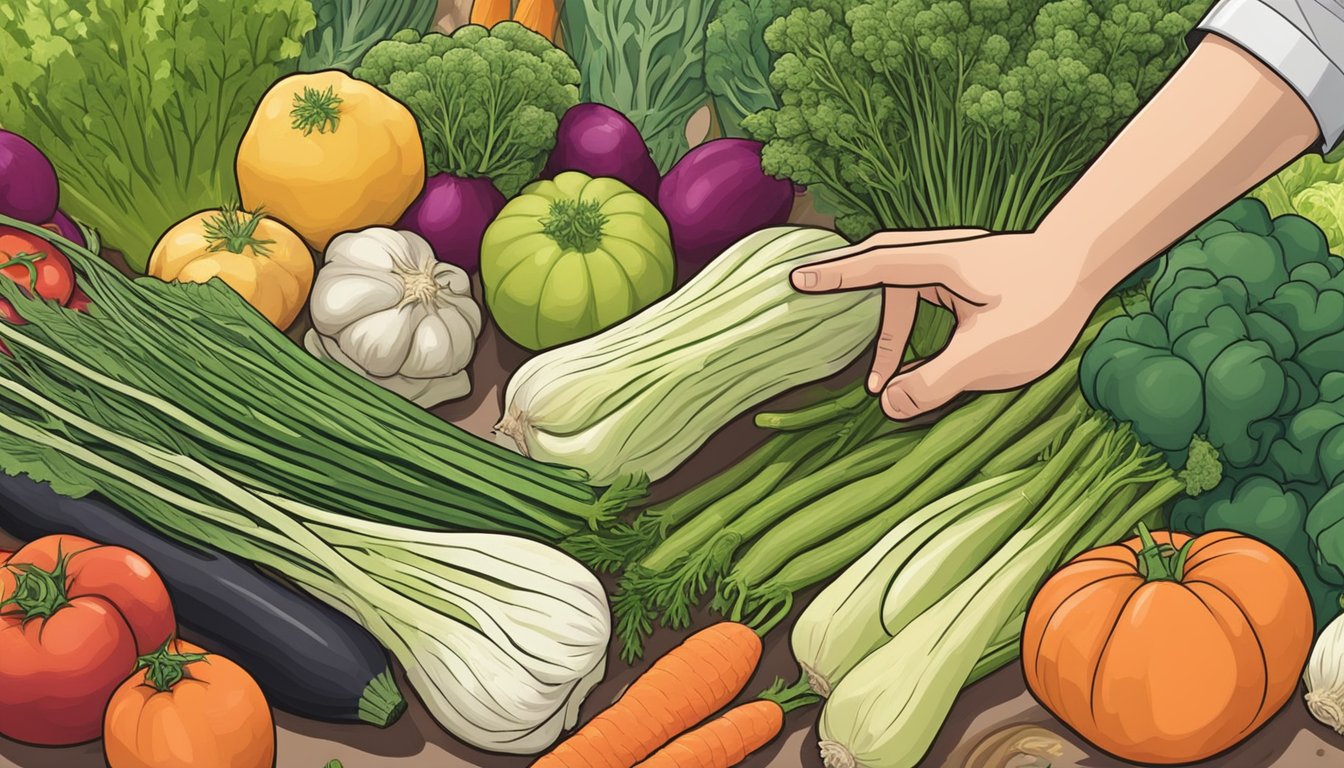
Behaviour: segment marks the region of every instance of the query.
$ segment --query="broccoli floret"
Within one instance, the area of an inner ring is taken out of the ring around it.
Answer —
[[[416,118],[424,142],[428,173],[490,178],[504,196],[512,196],[536,176],[553,146],[560,116],[578,101],[578,71],[572,60],[543,37],[514,22],[503,22],[489,29],[475,25],[465,26],[451,35],[432,33],[422,36],[407,29],[374,46],[353,73],[405,104]]]
[[[1214,489],[1222,482],[1223,467],[1216,449],[1207,441],[1198,437],[1192,439],[1188,449],[1185,465],[1176,475],[1185,485],[1186,494],[1191,497],[1195,497]]]

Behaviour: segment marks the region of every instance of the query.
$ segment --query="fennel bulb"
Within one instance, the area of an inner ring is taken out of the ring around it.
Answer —
[[[1320,634],[1311,653],[1303,678],[1306,688],[1305,701],[1312,717],[1340,734],[1344,734],[1344,617],[1336,617]]]
[[[604,485],[622,477],[644,475],[656,481],[670,473],[724,425],[751,407],[796,386],[834,374],[849,365],[872,343],[879,320],[880,292],[869,290],[809,296],[795,291],[788,280],[791,269],[814,260],[819,252],[847,245],[845,240],[831,231],[803,227],[777,227],[759,231],[735,243],[677,292],[600,334],[538,355],[523,365],[510,380],[504,397],[504,414],[496,429],[526,455],[544,462],[583,469],[593,484]]]

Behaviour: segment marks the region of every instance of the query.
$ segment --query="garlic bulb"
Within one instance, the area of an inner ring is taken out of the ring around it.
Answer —
[[[429,244],[416,233],[376,227],[339,235],[330,242],[313,286],[310,309],[314,328],[305,336],[305,346],[311,354],[335,361],[425,408],[468,395],[471,385],[466,371],[482,328],[481,310],[471,295],[470,277],[460,268],[437,260]]]
[[[1344,616],[1336,618],[1328,625],[1317,639],[1306,668],[1304,679],[1306,688],[1305,701],[1312,716],[1338,733],[1344,734]]]

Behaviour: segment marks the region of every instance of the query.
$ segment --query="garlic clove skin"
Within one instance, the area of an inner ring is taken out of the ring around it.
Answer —
[[[366,316],[372,311],[395,307],[402,301],[403,287],[400,280],[390,274],[370,273],[332,264],[322,272],[322,280],[314,286],[312,301],[314,306],[320,306],[322,311],[312,312],[313,325],[321,334],[336,335],[349,325]]]
[[[1316,640],[1303,677],[1306,688],[1305,702],[1314,719],[1344,735],[1344,615],[1333,620]]]
[[[410,354],[415,334],[415,330],[424,314],[424,309],[418,305],[404,304],[372,313],[348,325],[335,337],[342,350],[362,368],[375,376],[384,377],[397,374]]]

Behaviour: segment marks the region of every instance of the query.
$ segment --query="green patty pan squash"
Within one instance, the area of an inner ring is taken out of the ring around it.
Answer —
[[[499,328],[515,343],[532,350],[546,349],[590,336],[631,316],[671,292],[675,266],[668,225],[653,203],[616,178],[594,178],[578,172],[563,172],[551,180],[534,182],[508,203],[484,233],[481,254],[481,275],[487,305]]]

